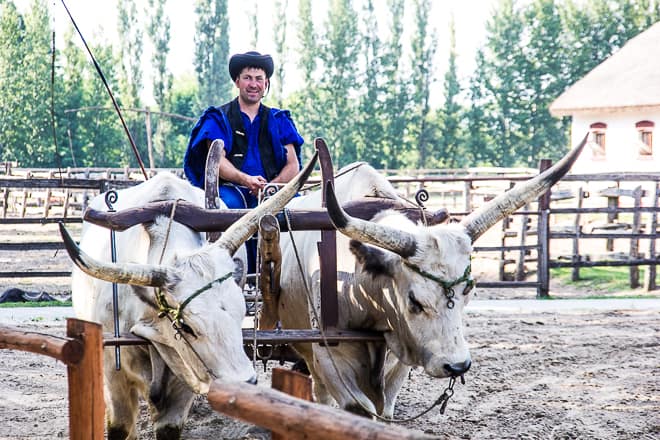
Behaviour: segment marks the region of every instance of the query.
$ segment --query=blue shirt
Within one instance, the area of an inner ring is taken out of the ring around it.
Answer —
[[[195,186],[204,188],[205,164],[208,151],[207,142],[217,139],[223,139],[226,155],[231,152],[233,141],[231,126],[226,115],[218,107],[209,107],[200,118],[191,132],[190,138],[184,158],[184,171],[189,181]],[[287,152],[285,146],[293,143],[300,165],[301,163],[301,147],[304,141],[298,132],[288,110],[270,108],[268,126],[274,153],[277,168],[281,170],[287,162]],[[262,164],[258,146],[258,135],[260,124],[260,119],[258,115],[251,123],[247,114],[241,113],[248,142],[248,153],[240,170],[250,175],[260,175],[266,178]]]

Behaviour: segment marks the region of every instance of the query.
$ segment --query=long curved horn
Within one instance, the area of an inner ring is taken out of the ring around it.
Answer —
[[[160,287],[169,282],[172,278],[168,273],[167,268],[162,266],[125,263],[110,263],[97,260],[91,257],[81,250],[72,238],[62,223],[59,223],[59,229],[67,251],[70,257],[73,261],[82,271],[91,276],[106,281],[134,285]]]
[[[408,258],[414,255],[417,248],[416,239],[414,235],[391,227],[349,216],[340,205],[336,197],[332,183],[328,182],[326,186],[326,204],[329,216],[334,226],[345,235],[353,239],[366,243],[371,244],[396,253],[404,258]]]
[[[273,214],[283,209],[284,207],[302,187],[312,172],[316,163],[319,153],[315,153],[304,169],[274,195],[242,217],[226,230],[214,245],[226,248],[232,256],[239,247],[257,231],[259,219],[266,214]]]
[[[526,181],[520,183],[462,219],[461,223],[474,243],[482,234],[504,217],[512,213],[549,189],[567,173],[581,152],[587,140],[588,133],[578,146],[568,153],[554,165],[542,173]]]

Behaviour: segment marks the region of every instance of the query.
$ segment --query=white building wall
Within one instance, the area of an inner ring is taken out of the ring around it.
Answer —
[[[572,118],[572,146],[576,146],[590,130],[590,125],[597,122],[607,123],[606,136],[606,158],[595,158],[588,144],[570,171],[575,174],[589,173],[634,171],[639,172],[660,172],[660,108],[649,110],[637,110],[574,114]],[[644,120],[654,121],[653,136],[653,156],[640,156],[638,152],[639,132],[634,124]]]

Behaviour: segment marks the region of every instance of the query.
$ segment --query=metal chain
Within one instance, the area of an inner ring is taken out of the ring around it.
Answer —
[[[455,381],[455,377],[450,378],[449,386],[445,389],[441,395],[431,406],[414,416],[402,419],[396,418],[387,418],[373,412],[364,406],[346,383],[336,363],[320,321],[313,299],[311,291],[307,283],[302,264],[295,241],[293,237],[289,210],[284,208],[284,216],[287,223],[287,227],[301,277],[304,285],[307,298],[315,320],[319,323],[319,329],[323,342],[336,374],[343,386],[356,403],[368,414],[380,420],[390,423],[404,423],[415,420],[427,413],[437,405],[442,404],[441,409],[443,415],[448,401],[454,394],[453,388]]]

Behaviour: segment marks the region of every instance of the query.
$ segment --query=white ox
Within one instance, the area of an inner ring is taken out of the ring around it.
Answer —
[[[338,205],[365,196],[399,198],[391,184],[371,167],[364,165],[338,177],[335,182],[335,192],[327,191],[328,210],[335,226],[343,233],[337,236],[337,257],[339,314],[337,327],[341,329],[384,331],[385,344],[372,342],[344,343],[329,348],[318,344],[298,344],[294,347],[304,358],[312,375],[317,400],[329,404],[332,397],[343,409],[392,417],[397,394],[411,366],[422,366],[428,375],[439,378],[462,376],[471,366],[471,357],[462,331],[462,313],[471,296],[470,256],[473,241],[501,219],[546,191],[566,173],[584,145],[585,141],[549,170],[517,186],[457,223],[442,224],[429,227],[413,223],[403,215],[391,210],[378,213],[370,222],[349,217]],[[284,328],[313,328],[313,315],[293,247],[287,233],[282,235],[282,268],[279,314]],[[294,239],[303,267],[304,279],[311,288],[316,308],[320,302],[319,283],[318,232],[294,232]],[[311,209],[320,207],[321,193],[317,192],[294,199],[287,206],[292,209]]]
[[[72,277],[72,293],[75,312],[78,318],[102,323],[105,333],[114,331],[112,281],[118,282],[120,331],[133,333],[150,341],[152,345],[121,347],[121,370],[115,370],[114,349],[106,348],[104,355],[104,375],[108,439],[138,439],[136,428],[139,395],[149,402],[157,439],[178,439],[196,393],[206,393],[212,380],[256,382],[256,374],[243,349],[241,326],[245,313],[245,304],[242,291],[233,278],[235,266],[232,256],[256,230],[259,218],[265,214],[279,211],[300,188],[313,168],[314,160],[295,179],[276,195],[232,225],[214,244],[208,244],[203,235],[163,216],[158,217],[150,224],[138,225],[116,234],[117,264],[110,263],[110,230],[85,223],[79,249],[62,227],[63,236],[70,255],[78,267],[74,269]],[[162,173],[139,185],[120,191],[115,208],[119,210],[142,206],[152,201],[181,199],[204,207],[204,192],[169,173]],[[160,315],[155,292],[162,292],[168,305],[174,309],[183,303],[178,335],[169,319]],[[104,210],[104,199],[100,195],[90,204],[93,209]]]

